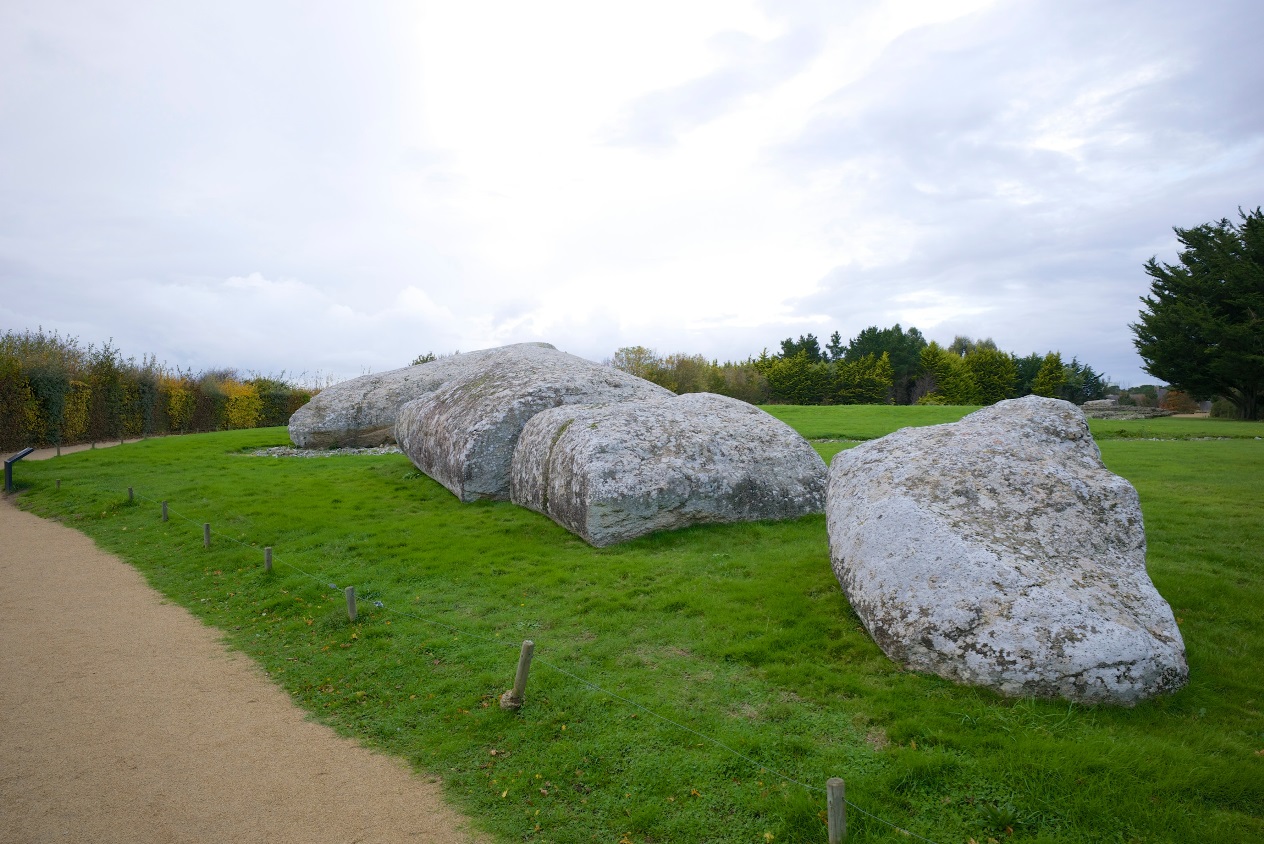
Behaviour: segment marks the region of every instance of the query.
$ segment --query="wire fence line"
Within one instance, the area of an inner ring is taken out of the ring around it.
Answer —
[[[547,660],[536,656],[533,661],[596,692],[635,708],[660,721],[691,734],[732,755],[784,781],[802,788],[811,793],[827,793],[827,788],[810,784],[772,768],[718,739],[694,729]],[[491,637],[416,613],[397,609],[380,600],[371,600],[374,607],[397,616],[406,617],[432,626],[444,628],[456,634],[502,647],[518,649],[516,642]],[[933,840],[906,829],[861,807],[845,797],[846,805],[866,817],[911,838],[931,844],[939,844]],[[338,584],[304,569],[277,556],[274,549],[272,563],[292,570],[331,590],[342,591]],[[171,507],[168,501],[151,498],[129,487],[129,493],[134,493],[136,497],[157,505],[167,504],[166,512],[198,527],[208,526],[209,522],[200,522]],[[258,550],[259,545],[247,543],[227,533],[209,528],[210,534],[227,540],[245,549]],[[103,492],[110,492],[106,488],[93,484]]]

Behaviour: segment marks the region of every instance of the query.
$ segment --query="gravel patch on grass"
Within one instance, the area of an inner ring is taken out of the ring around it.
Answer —
[[[280,458],[285,457],[311,458],[332,457],[355,455],[373,455],[402,454],[401,449],[395,445],[385,445],[373,447],[323,449],[304,449],[279,446],[260,449],[249,452],[249,456]]]

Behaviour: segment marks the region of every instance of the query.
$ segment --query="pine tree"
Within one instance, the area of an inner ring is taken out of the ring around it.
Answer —
[[[1046,397],[1057,397],[1059,390],[1066,381],[1066,376],[1059,352],[1049,352],[1045,357],[1040,369],[1037,374],[1032,386],[1033,394]]]

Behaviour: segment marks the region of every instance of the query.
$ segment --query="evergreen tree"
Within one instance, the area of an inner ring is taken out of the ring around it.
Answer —
[[[1058,392],[1057,396],[1078,405],[1088,401],[1103,398],[1106,393],[1106,385],[1104,379],[1093,370],[1091,366],[1080,363],[1074,356],[1072,361],[1064,366],[1064,381]]]
[[[971,405],[979,403],[978,389],[971,371],[964,359],[940,346],[932,341],[921,353],[921,361],[925,372],[933,377],[935,384],[935,390],[921,401],[930,404]]]
[[[1199,400],[1222,396],[1234,404],[1243,418],[1256,420],[1264,409],[1264,259],[1264,214],[1258,206],[1253,212],[1240,211],[1241,223],[1235,226],[1227,219],[1189,229],[1174,229],[1183,248],[1177,265],[1161,264],[1151,257],[1144,269],[1153,280],[1138,323],[1131,326],[1137,350],[1146,363],[1146,370]]]
[[[1045,357],[1032,385],[1032,394],[1047,397],[1058,397],[1059,390],[1064,385],[1066,377],[1060,354],[1056,352],[1049,352]]]
[[[834,363],[834,385],[832,401],[838,404],[886,404],[890,402],[893,385],[894,371],[888,354],[884,352],[881,356],[869,355],[855,361],[839,361]]]
[[[870,355],[879,357],[886,352],[893,368],[893,400],[901,405],[909,403],[914,384],[922,371],[920,354],[927,345],[925,338],[917,328],[910,328],[906,333],[898,323],[890,328],[882,329],[871,325],[849,341],[844,356],[845,361],[853,362]]]
[[[826,348],[831,362],[836,362],[842,360],[845,353],[845,348],[842,343],[842,339],[839,331],[834,331],[831,336]]]
[[[791,356],[762,359],[757,363],[768,383],[772,402],[805,405],[823,404],[827,402],[834,377],[829,364],[811,359],[806,351],[801,350]]]
[[[996,349],[994,343],[990,348],[977,343],[974,350],[965,357],[964,361],[972,376],[976,387],[975,397],[980,404],[989,405],[1013,396],[1017,384],[1018,370],[1013,356]]]
[[[801,352],[807,355],[809,362],[815,363],[821,362],[823,358],[818,340],[814,334],[809,333],[799,337],[798,342],[789,337],[781,341],[781,357],[790,359]]]

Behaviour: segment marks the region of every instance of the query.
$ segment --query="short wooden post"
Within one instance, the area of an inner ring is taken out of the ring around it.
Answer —
[[[161,504],[162,516],[162,521],[167,523],[168,519],[168,503],[165,499]]]
[[[847,839],[846,815],[845,783],[843,779],[835,777],[827,780],[827,808],[828,840],[829,844],[840,844]]]
[[[355,622],[357,617],[357,612],[355,592],[354,586],[348,586],[345,590],[348,617],[351,622]]]
[[[532,640],[525,640],[522,645],[515,678],[513,689],[502,694],[499,705],[504,709],[517,710],[523,705],[531,660],[533,655],[534,644]]]
[[[134,502],[134,491],[132,487],[128,487],[128,499],[129,503]]]
[[[264,560],[265,572],[270,573],[272,572],[272,547],[269,546],[264,548]]]
[[[211,530],[210,523],[204,523],[203,528],[204,548],[210,548],[211,542]]]
[[[56,482],[56,489],[60,491],[61,483],[61,479],[57,479]]]

